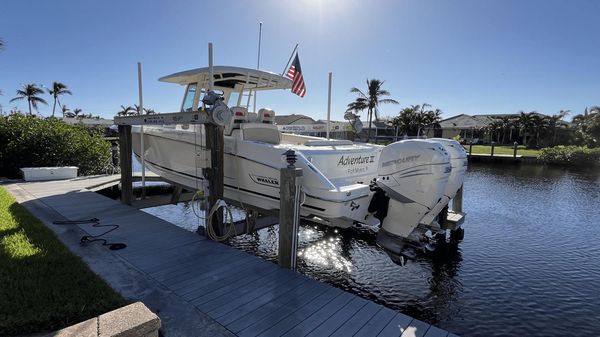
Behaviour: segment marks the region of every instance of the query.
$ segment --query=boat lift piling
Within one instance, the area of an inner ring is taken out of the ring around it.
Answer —
[[[119,162],[121,175],[121,202],[128,205],[132,205],[133,189],[132,182],[133,184],[132,159],[132,140],[131,125],[124,125],[118,124],[119,142],[119,150],[120,158]]]
[[[288,166],[284,168],[280,169],[280,201],[279,224],[279,237],[278,260],[281,267],[287,268],[296,271],[299,223],[300,197],[301,190],[299,184],[299,179],[302,175],[302,169],[295,167],[296,155],[294,151],[290,149],[284,153]]]

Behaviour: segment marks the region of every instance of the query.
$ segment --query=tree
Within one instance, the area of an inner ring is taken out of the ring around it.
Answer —
[[[64,119],[65,117],[69,118],[74,118],[75,116],[75,114],[66,106],[68,105],[62,105],[61,108],[62,114]]]
[[[73,111],[73,113],[75,117],[76,119],[82,111],[83,110],[79,108],[75,108]],[[80,116],[83,117],[85,117],[85,115]]]
[[[32,107],[38,110],[38,104],[43,104],[47,105],[47,103],[42,97],[37,97],[45,92],[35,84],[26,84],[21,87],[23,88],[16,91],[17,96],[10,100],[11,103],[18,100],[27,99],[29,108],[29,114],[32,115]]]
[[[520,111],[520,114],[518,118],[518,125],[520,130],[521,130],[523,138],[523,145],[527,147],[527,139],[528,133],[529,133],[533,130],[534,122],[533,117],[535,113],[535,112],[524,113],[523,111]]]
[[[572,123],[575,130],[576,137],[579,144],[595,147],[600,145],[600,106],[595,106],[590,108],[586,108],[583,114],[579,114],[573,117]]]
[[[416,114],[414,109],[412,105],[412,107],[408,107],[404,108],[400,111],[399,115],[394,117],[391,122],[394,127],[400,132],[405,135],[416,134],[417,127],[416,126]]]
[[[348,110],[352,110],[358,112],[367,109],[368,113],[368,122],[369,128],[367,138],[368,143],[371,137],[373,115],[375,115],[375,120],[379,120],[379,112],[378,108],[380,104],[399,104],[396,100],[381,97],[390,96],[390,93],[386,90],[382,89],[382,85],[386,82],[376,79],[371,80],[367,79],[367,94],[355,87],[351,88],[350,92],[358,95],[355,101],[349,104],[348,105]]]
[[[132,107],[130,106],[124,107],[126,106],[121,105],[121,110],[117,112],[117,115],[120,116],[126,116],[132,114],[132,111],[134,114],[136,110]]]
[[[560,123],[563,119],[565,117],[570,113],[570,110],[560,110],[559,113],[551,116],[547,117],[547,121],[549,130],[551,131],[552,137],[551,145],[554,146],[556,145],[557,131],[560,127]]]
[[[54,101],[52,112],[52,117],[54,117],[55,113],[55,108],[58,101],[58,103],[60,108],[61,104],[59,98],[60,95],[66,95],[64,94],[72,95],[71,91],[68,90],[66,85],[60,82],[58,82],[54,81],[53,84],[52,89],[47,89],[49,94],[53,97]]]

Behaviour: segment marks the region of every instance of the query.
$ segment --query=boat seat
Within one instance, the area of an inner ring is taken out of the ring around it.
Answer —
[[[281,135],[276,125],[271,124],[255,123],[245,123],[240,125],[242,132],[242,139],[248,141],[253,141],[271,144],[280,144],[281,140]]]
[[[353,145],[353,142],[349,140],[308,140],[303,144],[306,146],[336,146],[349,145]]]

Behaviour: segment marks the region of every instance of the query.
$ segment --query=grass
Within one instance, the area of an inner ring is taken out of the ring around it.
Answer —
[[[540,156],[541,150],[529,149],[521,145],[517,147],[517,154],[524,156],[536,156],[534,157]],[[473,145],[472,150],[473,154],[491,154],[491,146],[487,145]],[[513,146],[495,146],[494,150],[494,154],[513,155],[514,151]],[[469,152],[469,145],[465,145],[465,149]]]
[[[0,187],[0,336],[23,335],[37,332],[52,331],[68,326],[122,306],[126,304],[125,300],[115,292],[102,280],[88,268],[84,262],[65,247],[49,229],[17,202],[4,188]]]

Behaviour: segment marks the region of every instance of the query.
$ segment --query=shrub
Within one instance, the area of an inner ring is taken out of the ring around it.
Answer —
[[[544,162],[549,164],[570,165],[582,166],[589,165],[600,165],[600,148],[590,148],[579,146],[571,146],[559,146],[546,148],[542,149],[540,156],[538,158]]]
[[[79,125],[69,125],[57,119],[51,118],[45,119],[19,114],[0,117],[0,176],[14,178],[20,175],[19,169],[23,167],[64,166],[79,166],[79,173],[83,175],[98,174],[103,173],[106,164],[110,158],[110,144],[103,139],[102,133],[95,130],[89,130]]]

